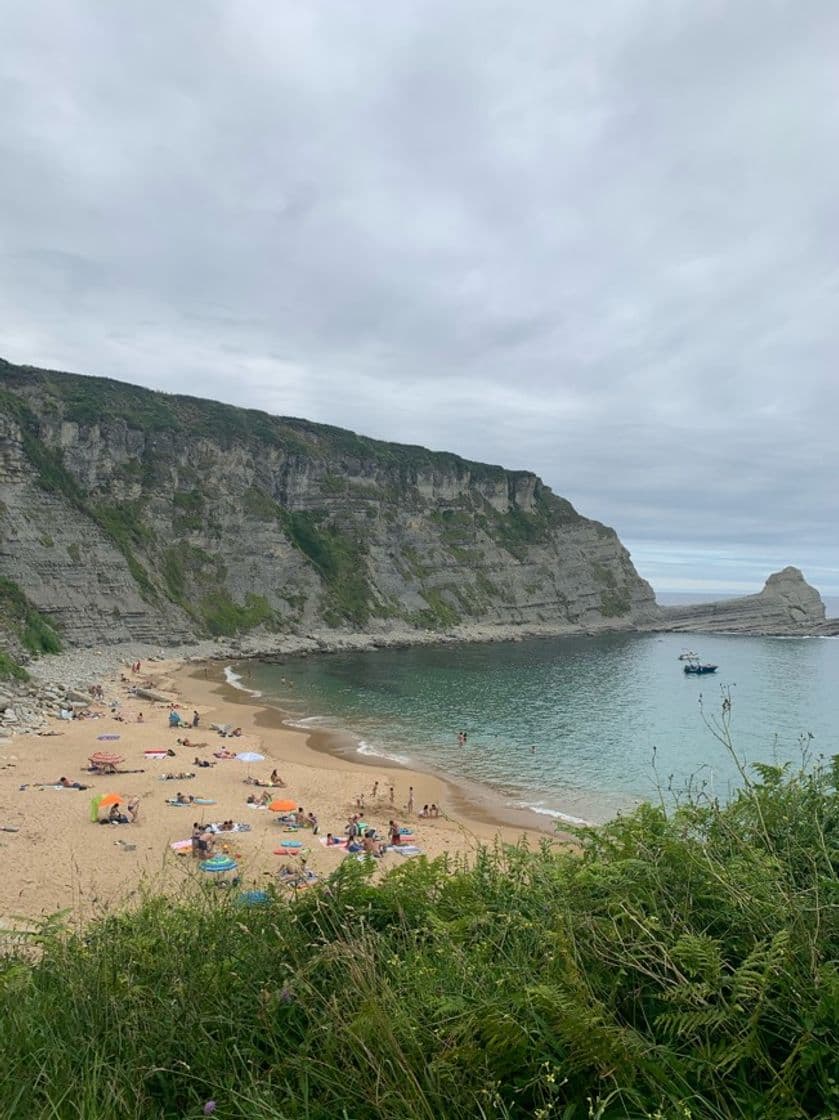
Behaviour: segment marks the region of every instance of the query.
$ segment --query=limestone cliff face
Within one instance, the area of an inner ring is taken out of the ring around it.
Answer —
[[[0,576],[19,588],[33,608],[72,645],[140,639],[165,642],[265,628],[295,630],[321,624],[380,632],[397,624],[444,631],[460,623],[546,624],[583,628],[632,625],[659,617],[652,590],[639,576],[613,530],[581,516],[530,472],[513,472],[428,450],[370,440],[342,430],[183,397],[172,397],[109,381],[0,364]]]
[[[769,576],[762,591],[755,595],[683,607],[661,607],[661,618],[656,628],[674,631],[697,632],[719,632],[779,635],[811,634],[823,631],[825,624],[825,606],[817,590],[807,583],[799,569],[789,566]]]

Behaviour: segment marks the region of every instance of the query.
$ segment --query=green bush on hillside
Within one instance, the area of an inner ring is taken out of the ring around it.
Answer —
[[[30,652],[36,654],[59,652],[62,648],[60,639],[54,628],[33,605],[16,583],[0,576],[0,620],[10,627],[18,636],[24,647]]]
[[[0,649],[0,680],[16,680],[25,681],[29,679],[29,674],[17,661],[4,651]]]
[[[306,556],[319,573],[326,588],[328,600],[325,605],[324,619],[337,625],[346,620],[362,625],[369,619],[372,609],[372,592],[367,574],[366,547],[355,535],[342,531],[337,525],[328,523],[321,514],[305,511],[281,511],[281,522],[293,545]]]
[[[361,863],[346,861],[322,888],[250,910],[212,886],[181,902],[152,897],[133,914],[109,917],[81,935],[68,936],[52,925],[40,933],[41,958],[10,952],[0,970],[1,1057],[0,1116],[148,1120],[201,1116],[203,1103],[213,1099],[223,1120],[474,1120],[642,1120],[821,1120],[839,1111],[836,1058],[839,1041],[839,758],[830,765],[799,772],[764,766],[726,808],[696,797],[672,813],[650,805],[581,836],[581,855],[520,848],[482,852],[469,868],[415,859],[372,886]]]

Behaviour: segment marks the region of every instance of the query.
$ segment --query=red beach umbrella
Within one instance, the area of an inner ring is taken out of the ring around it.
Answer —
[[[107,752],[96,752],[89,757],[89,761],[92,768],[96,770],[101,770],[106,772],[111,771],[118,765],[124,761],[124,757],[115,753]]]

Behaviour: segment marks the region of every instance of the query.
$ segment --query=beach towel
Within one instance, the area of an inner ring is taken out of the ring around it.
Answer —
[[[270,901],[269,895],[265,891],[255,890],[250,890],[239,894],[235,900],[238,905],[249,906],[260,906],[267,905]]]
[[[345,844],[340,840],[336,843],[329,844],[326,837],[317,837],[318,842],[325,847],[331,849],[335,848],[345,850]]]
[[[144,751],[144,754],[147,759],[152,759],[159,760],[168,757],[168,751],[165,749],[150,749]]]
[[[303,848],[303,842],[298,840],[280,840],[280,848],[297,849]]]
[[[98,741],[116,741],[120,739],[120,734],[103,734],[96,737]]]
[[[422,853],[422,850],[418,847],[414,845],[404,844],[398,845],[389,845],[386,851],[391,851],[404,856],[414,856]]]
[[[222,830],[220,822],[213,822],[204,826],[206,831],[225,834],[234,833],[242,833],[251,831],[252,825],[242,822],[236,822],[232,829],[228,829]]]
[[[169,846],[173,851],[182,851],[191,850],[192,846],[192,839],[183,839],[185,840],[172,841]]]
[[[197,797],[193,798],[193,804],[204,805],[213,805],[217,803],[216,800]]]

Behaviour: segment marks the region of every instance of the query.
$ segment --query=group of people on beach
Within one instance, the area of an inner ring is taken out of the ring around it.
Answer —
[[[120,807],[120,803],[115,803],[110,806],[107,816],[99,819],[99,824],[129,824],[136,823],[139,813],[139,807],[140,801],[139,797],[132,797],[126,804],[124,812]]]
[[[413,843],[410,826],[403,828],[393,815],[388,821],[387,827],[378,829],[365,823],[365,791],[356,797],[356,812],[349,817],[342,836],[329,833],[325,840],[326,847],[338,847],[347,852],[381,858],[388,850]],[[194,859],[206,860],[214,854],[217,834],[244,830],[250,826],[238,825],[231,819],[210,825],[193,822],[189,848]],[[273,799],[272,789],[287,787],[276,767],[271,772],[269,780],[248,776],[241,780],[260,789],[247,795],[247,805],[268,807]],[[197,709],[193,711],[191,719],[183,713],[178,703],[158,703],[163,710],[158,716],[172,728],[183,729],[200,727],[201,716]],[[100,823],[132,824],[137,818],[139,797],[125,803],[122,799],[108,808],[103,807]],[[319,835],[318,815],[300,807],[284,814],[279,819],[288,828],[311,829],[312,835]],[[317,877],[306,869],[306,848],[300,848],[294,867],[281,867],[278,877],[285,882],[307,883]],[[394,783],[377,779],[372,784],[372,791],[368,796],[371,806],[389,804],[392,814],[397,803]],[[414,806],[414,789],[412,785],[407,788],[404,809],[408,816],[426,819],[439,817],[442,811],[436,803],[424,804],[418,813]],[[239,726],[210,724],[224,738],[242,736],[242,730]],[[178,805],[193,805],[197,799],[179,790],[171,801]],[[102,686],[93,684],[89,689],[92,700],[107,704]],[[169,780],[185,780],[195,778],[195,773],[182,771],[160,775]],[[216,767],[217,762],[194,754],[194,768]],[[207,747],[208,743],[197,743],[181,736],[176,744],[186,748]],[[63,776],[57,784],[67,788],[83,789],[88,788]],[[136,692],[136,686],[123,675],[123,681],[127,691]],[[140,663],[131,664],[132,675],[140,672]],[[467,736],[465,730],[459,734],[459,741],[465,744]],[[117,716],[118,700],[110,714]],[[167,756],[174,757],[175,751],[168,747]],[[104,716],[107,712],[96,712],[96,716]],[[235,757],[227,751],[225,757]]]

